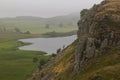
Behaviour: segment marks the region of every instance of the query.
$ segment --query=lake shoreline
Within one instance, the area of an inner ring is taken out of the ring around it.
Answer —
[[[28,45],[17,47],[20,49],[18,50],[23,50],[38,51],[42,51],[48,53],[46,54],[51,54],[56,53],[57,49],[61,48],[62,50],[63,46],[67,46],[66,47],[72,43],[76,38],[76,35],[71,35],[73,36],[69,36],[65,37],[67,36],[61,37],[52,37],[42,38],[44,37],[38,38],[33,38],[21,39],[17,40],[24,43],[31,43]],[[49,48],[51,49],[48,49],[46,52],[46,48]],[[42,41],[44,42],[39,42]],[[54,48],[55,45],[55,50]],[[54,40],[56,41],[53,41]],[[39,43],[36,43],[37,42]],[[67,43],[69,44],[66,44]],[[39,46],[40,45],[42,46]]]

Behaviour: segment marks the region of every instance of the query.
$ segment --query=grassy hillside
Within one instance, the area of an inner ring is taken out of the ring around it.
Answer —
[[[46,61],[49,60],[50,56],[44,56],[45,53],[44,52],[36,51],[32,51],[18,50],[18,48],[17,47],[25,45],[27,45],[30,43],[24,43],[17,41],[17,39],[31,37],[35,37],[34,35],[30,35],[10,33],[1,33],[0,36],[0,79],[3,80],[26,80],[29,76],[33,75],[32,74],[36,69],[39,65],[39,63],[41,59]],[[33,62],[33,58],[37,58],[38,60],[37,62]]]
[[[37,79],[34,80],[120,80],[120,29],[119,22],[120,24],[120,1],[118,0],[104,0],[101,4],[97,5],[96,5],[87,12],[86,12],[78,23],[79,28],[78,33],[78,40],[77,40],[72,44],[65,49],[61,54],[59,54],[55,57],[53,63],[48,66],[42,69],[39,73],[39,75],[37,75],[33,76]]]
[[[42,76],[49,74],[47,75],[51,74],[51,76],[48,76],[47,79],[49,78],[50,80],[120,80],[120,71],[119,73],[120,67],[120,60],[119,47],[111,47],[110,46],[111,50],[105,51],[106,55],[101,56],[93,59],[89,62],[91,63],[86,64],[87,66],[86,70],[85,71],[80,73],[74,74],[73,70],[74,68],[74,56],[77,43],[77,41],[75,42],[67,48],[64,51],[62,56],[56,59],[54,63],[48,67],[46,67],[46,68],[42,70],[42,74],[41,72],[39,76],[38,74],[36,77],[36,78],[40,79],[40,76],[41,74]],[[51,78],[52,76],[52,79]]]
[[[120,63],[119,52],[114,48],[112,49],[111,50],[111,51],[106,52],[107,54],[103,56],[96,58],[90,61],[93,62],[88,64],[87,65],[87,70],[81,73],[75,75],[71,73],[73,69],[73,65],[75,65],[71,63],[71,67],[70,65],[67,69],[64,69],[64,67],[61,67],[57,69],[63,68],[63,71],[59,73],[58,74],[53,80],[68,80],[66,79],[73,80],[119,80],[120,78],[120,71],[119,73],[120,67]],[[62,62],[67,62],[63,64],[68,64],[66,59],[65,61]],[[73,61],[71,60],[73,59],[69,60],[69,61]]]
[[[18,48],[17,47],[25,45],[27,45],[30,43],[23,43],[16,40],[23,38],[40,37],[46,37],[63,36],[75,33],[77,32],[72,30],[76,30],[76,27],[74,26],[69,26],[65,24],[63,27],[63,23],[60,27],[59,24],[59,19],[58,17],[53,20],[51,22],[51,19],[53,19],[55,18],[48,19],[50,20],[46,19],[35,17],[18,17],[14,18],[8,18],[0,19],[0,79],[3,80],[25,80],[31,76],[33,72],[37,69],[40,64],[40,61],[43,60],[46,62],[47,61],[51,58],[51,56],[47,56],[43,55],[45,54],[44,52],[36,51],[32,51],[18,50]],[[33,61],[33,59],[36,58],[39,60],[35,63]],[[29,31],[33,34],[25,34],[26,31]],[[48,22],[50,26],[47,28],[46,29],[46,25],[48,25]],[[71,20],[69,17],[68,19],[64,18],[69,22],[69,18],[71,22]],[[15,28],[18,28],[16,29],[18,32],[15,31]],[[40,35],[43,34],[44,32],[44,35]],[[65,23],[64,20],[63,22]],[[74,32],[71,32],[72,31]],[[53,33],[54,32],[56,33]]]
[[[73,43],[65,49],[64,50],[62,54],[63,55],[59,54],[57,58],[56,56],[54,59],[54,61],[53,61],[49,63],[48,62],[49,66],[43,68],[41,72],[40,71],[39,75],[37,74],[34,76],[32,77],[35,77],[36,80],[38,80],[42,77],[46,75],[51,75],[47,77],[46,80],[48,79],[52,80],[71,80],[72,73],[74,62],[74,56],[75,50],[77,43],[77,41],[76,41]],[[30,80],[32,80],[31,78]],[[52,79],[51,78],[52,76]]]

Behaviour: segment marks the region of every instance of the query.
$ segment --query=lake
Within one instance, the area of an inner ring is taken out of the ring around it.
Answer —
[[[19,47],[20,50],[28,50],[39,51],[43,51],[49,54],[56,53],[57,49],[61,48],[62,50],[63,46],[67,47],[69,45],[75,40],[76,40],[77,36],[76,35],[72,35],[72,36],[63,37],[59,37],[47,38],[36,38],[22,39],[18,40],[20,41],[29,43],[33,43],[30,45]]]

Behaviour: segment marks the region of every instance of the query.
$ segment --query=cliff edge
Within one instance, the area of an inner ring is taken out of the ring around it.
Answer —
[[[82,16],[80,21],[78,23],[79,28],[78,31],[78,39],[65,49],[63,50],[61,54],[59,54],[51,60],[51,63],[42,69],[34,75],[31,79],[32,80],[120,80],[120,35],[120,0],[104,0],[101,4],[95,5],[91,9],[87,10],[83,16]]]
[[[90,59],[103,55],[106,50],[110,49],[110,47],[115,46],[115,47],[120,45],[120,0],[106,0],[101,3],[102,4],[96,5],[94,5],[93,8],[92,8],[86,12],[86,13],[81,19],[78,23],[79,29],[78,33],[78,37],[79,41],[78,42],[78,46],[75,58],[75,71],[84,71],[85,68],[84,67]]]

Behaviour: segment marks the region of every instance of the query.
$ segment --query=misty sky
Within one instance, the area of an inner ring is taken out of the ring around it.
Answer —
[[[96,3],[99,3],[103,0],[0,0],[0,17],[7,17],[22,16],[32,16],[47,17],[57,16],[62,15],[69,14],[75,12],[80,12],[81,9],[93,7],[91,6]]]

